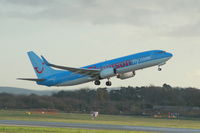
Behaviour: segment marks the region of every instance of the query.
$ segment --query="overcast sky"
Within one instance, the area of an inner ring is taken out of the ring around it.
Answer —
[[[20,81],[15,80],[18,77],[36,77],[26,53],[28,51],[35,51],[38,55],[44,55],[52,63],[73,67],[79,67],[114,58],[131,54],[148,50],[160,49],[172,52],[174,56],[163,68],[163,72],[158,72],[156,67],[141,70],[136,72],[136,77],[125,80],[121,80],[114,78],[112,80],[114,87],[121,86],[141,86],[169,84],[173,86],[190,87],[195,87],[200,88],[200,0],[170,0],[166,1],[162,0],[70,0],[0,0],[0,60],[1,64],[0,75],[0,86],[5,86],[20,87],[32,89],[61,89],[82,88],[86,87],[97,88],[93,83],[89,83],[72,87],[53,87],[51,88],[39,86],[32,82]],[[101,87],[105,87],[105,81],[102,81]]]

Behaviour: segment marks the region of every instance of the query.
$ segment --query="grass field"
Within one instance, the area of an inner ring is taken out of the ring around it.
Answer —
[[[29,115],[25,113],[27,111],[13,111],[3,110],[1,111],[0,112],[0,119],[3,120],[18,120],[37,121],[48,121],[57,122],[76,123],[84,123],[99,124],[103,124],[122,125],[126,125],[143,126],[170,127],[183,128],[187,128],[200,129],[200,121],[199,119],[191,120],[180,120],[162,119],[158,119],[145,117],[127,116],[104,115],[99,115],[99,117],[93,120],[90,116],[89,114],[79,114],[65,113],[61,113],[52,115],[46,114],[31,114]]]
[[[8,126],[0,126],[0,133],[154,133],[152,132],[135,131],[131,131],[115,130],[102,130],[86,129],[81,129],[65,128],[54,128],[38,127],[24,127]]]

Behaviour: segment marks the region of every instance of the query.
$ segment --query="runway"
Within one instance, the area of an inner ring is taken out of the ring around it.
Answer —
[[[180,128],[171,128],[159,127],[155,127],[137,126],[133,126],[119,125],[115,125],[97,124],[89,124],[73,123],[55,122],[36,121],[30,121],[12,120],[0,120],[0,125],[24,126],[39,127],[45,127],[70,128],[77,128],[94,129],[101,129],[118,130],[125,130],[142,131],[158,132],[171,133],[200,133],[200,129],[196,129]]]

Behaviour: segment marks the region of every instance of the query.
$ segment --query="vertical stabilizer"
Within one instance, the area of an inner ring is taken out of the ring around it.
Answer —
[[[45,64],[43,60],[39,57],[32,51],[31,51],[27,53],[29,57],[33,67],[36,74],[39,79],[43,79],[44,78],[52,75],[58,72],[58,70],[55,70]]]

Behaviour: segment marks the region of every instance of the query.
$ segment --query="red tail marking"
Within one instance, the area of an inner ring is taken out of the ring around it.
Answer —
[[[36,72],[40,74],[43,73],[44,69],[44,68],[43,66],[41,72],[40,70],[39,72],[38,67],[34,67],[34,68],[36,71]],[[42,63],[42,65],[46,64],[44,63]]]

